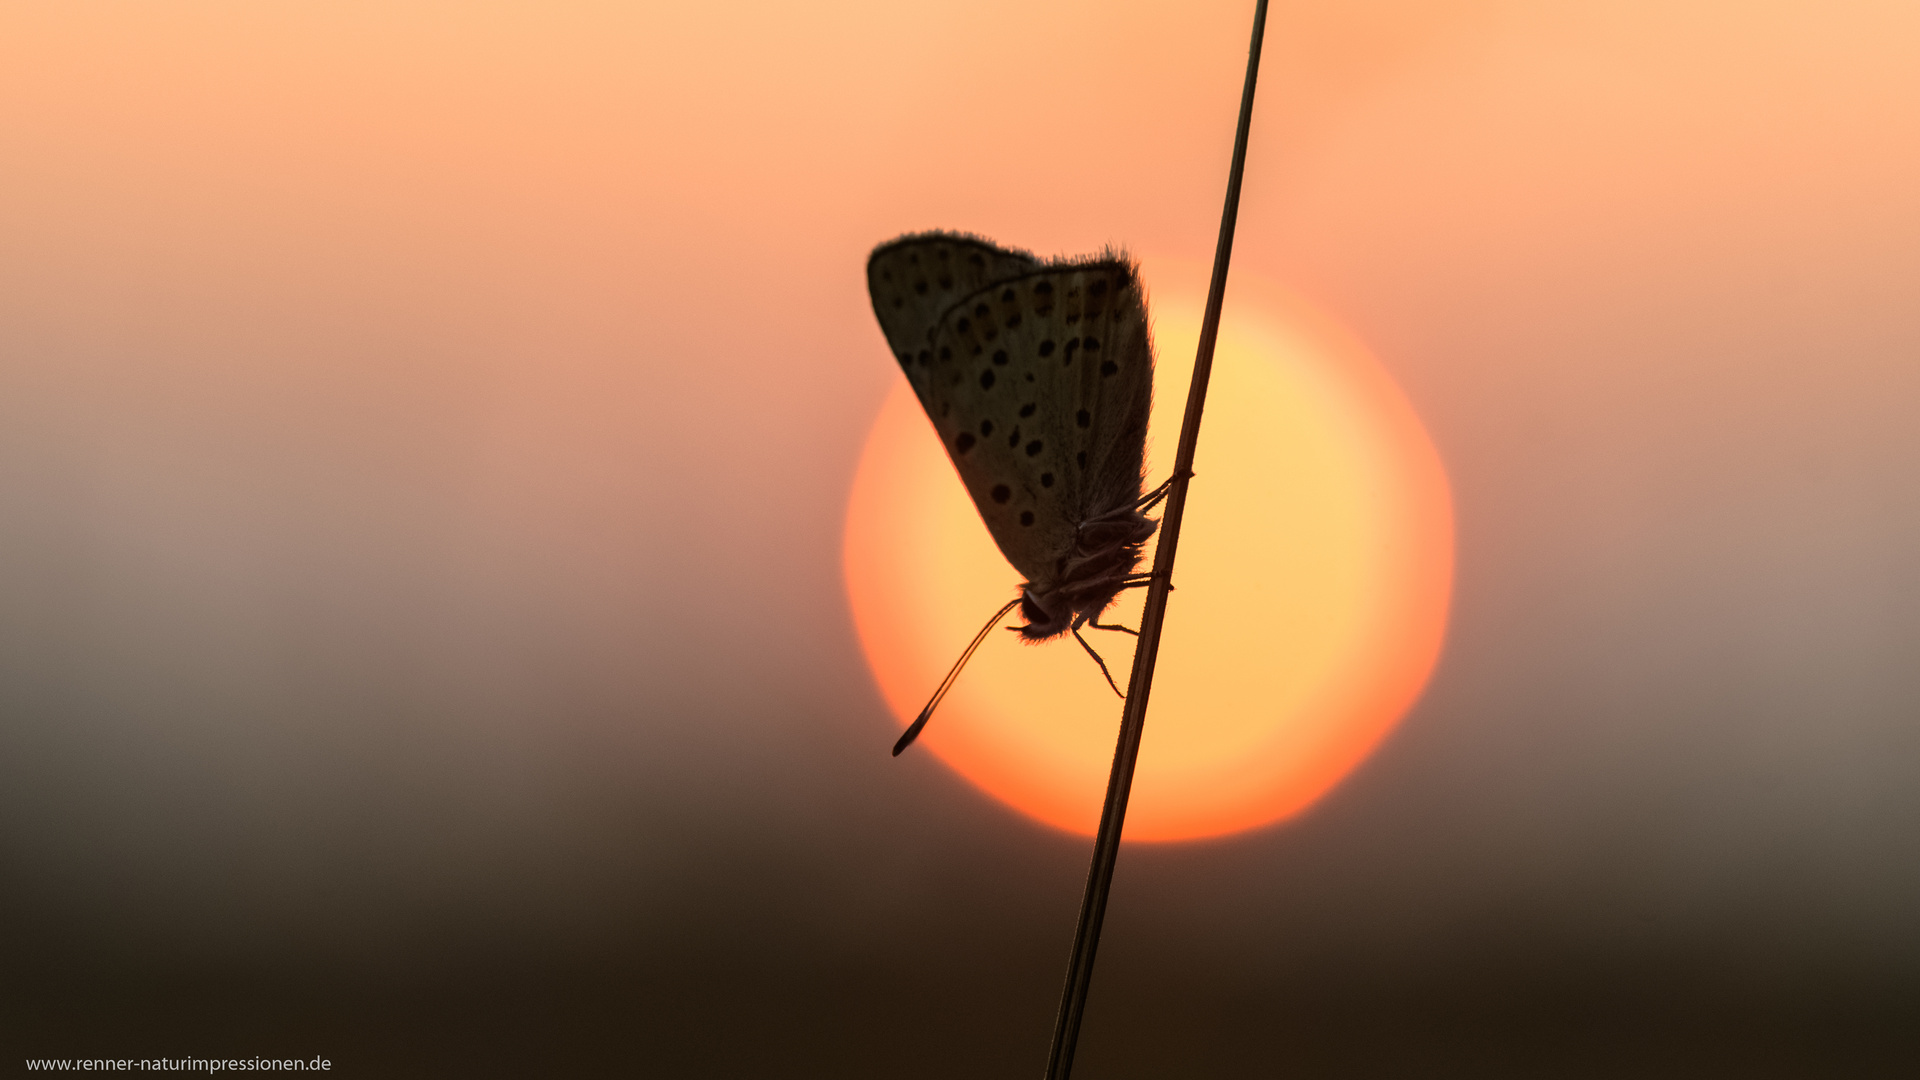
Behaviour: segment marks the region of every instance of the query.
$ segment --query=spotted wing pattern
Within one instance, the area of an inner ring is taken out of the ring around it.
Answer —
[[[890,347],[925,404],[925,366],[915,366],[915,360],[929,348],[932,328],[953,304],[996,281],[1024,274],[1039,264],[1030,254],[1000,248],[979,238],[960,234],[935,232],[905,236],[876,248],[868,262],[868,284],[874,309]]]
[[[1144,299],[1135,266],[1117,253],[1091,261],[1018,264],[1016,256],[982,244],[982,261],[1001,275],[952,300],[931,325],[924,349],[902,349],[883,313],[881,323],[991,534],[1011,564],[1043,593],[1067,572],[1081,524],[1135,504],[1141,496],[1144,444],[1151,399],[1152,359]],[[882,247],[874,258],[922,243],[954,242],[910,239]],[[875,290],[876,312],[893,297]]]

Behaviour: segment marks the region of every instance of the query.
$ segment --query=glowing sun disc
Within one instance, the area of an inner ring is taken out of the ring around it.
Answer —
[[[1365,758],[1418,697],[1440,653],[1451,583],[1454,534],[1444,468],[1418,419],[1389,376],[1355,340],[1295,298],[1237,274],[1223,323],[1125,836],[1131,840],[1178,840],[1235,832],[1286,818],[1312,803]],[[879,412],[858,467],[847,516],[844,566],[856,628],[882,694],[902,728],[910,722],[981,622],[1014,593],[1020,578],[1000,556],[910,388],[900,379]],[[1068,638],[1030,647],[1001,632],[985,642],[911,753],[932,753],[990,795],[1049,825],[1090,835],[1097,825],[1122,707],[1085,654]],[[1148,483],[1167,476],[1201,323],[1199,298],[1162,286],[1152,297],[1158,367]],[[1113,633],[1088,632],[1124,687],[1134,639]],[[1142,593],[1134,590],[1107,619],[1137,626]]]

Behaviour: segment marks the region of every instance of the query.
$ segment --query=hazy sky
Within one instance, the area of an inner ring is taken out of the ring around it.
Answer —
[[[926,755],[886,756],[895,731],[859,656],[838,567],[842,520],[859,446],[896,372],[866,304],[865,252],[905,230],[962,228],[1047,254],[1115,244],[1168,260],[1210,258],[1251,11],[1246,3],[460,4],[16,4],[0,15],[0,865],[8,1024],[23,1053],[329,1053],[366,1075],[536,1073],[517,1053],[695,1074],[1039,1072],[1085,867],[1086,845],[1000,809]],[[1443,660],[1423,702],[1373,759],[1304,818],[1245,837],[1125,852],[1082,1051],[1082,1075],[1231,1074],[1313,1060],[1330,1076],[1386,1061],[1459,1061],[1475,1073],[1728,1061],[1733,1048],[1792,1044],[1808,1061],[1890,1047],[1920,999],[1920,249],[1920,10],[1907,3],[1361,2],[1274,5],[1235,266],[1309,297],[1371,346],[1419,410],[1451,474],[1459,535],[1454,607]]]

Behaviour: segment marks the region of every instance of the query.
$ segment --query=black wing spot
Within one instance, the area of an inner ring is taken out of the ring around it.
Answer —
[[[1020,325],[1022,317],[1019,313],[1014,313],[1005,320],[1005,324],[1009,329],[1017,327]]]
[[[1026,455],[1030,457],[1036,456],[1043,450],[1043,442],[1040,440],[1033,440],[1026,445],[1025,449]]]
[[[1035,376],[1031,373],[1027,373],[1025,376],[1025,380],[1028,382],[1035,382]]]
[[[919,354],[918,359],[922,365],[926,365],[931,364],[932,354],[930,349],[922,349]]]
[[[923,279],[915,282],[914,289],[917,295],[925,295],[928,290],[928,282]]]
[[[1039,346],[1038,352],[1041,357],[1047,357],[1051,355],[1055,348],[1055,342],[1051,339],[1045,339]]]
[[[1080,340],[1076,338],[1069,341],[1064,348],[1063,366],[1071,363],[1074,352],[1079,348]]]
[[[1089,287],[1089,292],[1090,296],[1098,297],[1105,293],[1108,286],[1108,281],[1104,278],[1093,281]]]
[[[1116,363],[1112,361],[1104,361],[1100,366],[1100,374],[1103,376],[1110,376],[1117,373],[1118,367]]]
[[[967,332],[971,328],[971,323],[968,318],[964,316],[957,321],[956,330],[961,333]]]
[[[1100,347],[1100,342],[1095,338],[1091,336],[1087,336],[1082,339],[1082,345],[1085,351],[1090,352],[1098,351]]]
[[[1017,425],[1009,436],[1008,445],[1011,449],[1019,444],[1020,438],[1020,430]]]
[[[1075,324],[1080,320],[1080,314],[1076,312],[1068,314],[1065,318],[1065,322],[1070,325]]]
[[[1031,510],[1021,511],[1020,520],[1021,526],[1030,526],[1034,523],[1035,515]]]
[[[1079,427],[1083,429],[1090,427],[1091,419],[1091,415],[1089,411],[1083,408],[1078,411],[1076,415],[1076,422]]]
[[[1006,288],[1000,296],[1001,302],[1011,302],[1015,300],[1016,296],[1015,291],[1011,288]]]
[[[1054,475],[1050,472],[1045,472],[1041,475],[1040,482],[1043,487],[1051,487],[1054,482]]]
[[[1003,504],[1009,501],[1011,495],[1011,491],[1009,486],[1005,484],[998,484],[991,491],[991,498],[997,503]]]
[[[978,268],[984,268],[985,262],[983,256],[976,252],[970,255],[968,260],[970,264]]]
[[[983,390],[991,389],[995,381],[995,374],[990,368],[982,371],[980,378],[980,385]]]
[[[956,450],[959,454],[964,454],[974,446],[976,441],[973,435],[968,432],[962,432],[957,437],[955,442]]]
[[[1037,403],[1029,403],[1021,407],[1018,414],[1021,418],[1027,418],[1032,416],[1035,412],[1037,408]]]
[[[1087,467],[1087,455],[1085,450],[1077,452],[1076,459],[1078,467],[1083,470]]]
[[[979,428],[981,436],[991,436],[995,426],[989,418],[981,421]]]
[[[1037,295],[1047,296],[1053,292],[1053,285],[1049,280],[1043,279],[1034,285],[1033,290]]]
[[[985,303],[977,304],[973,312],[974,317],[983,317],[988,314],[989,308]]]
[[[944,360],[951,360],[951,348],[947,346],[942,346],[939,351],[939,359]]]
[[[943,275],[939,278],[939,282],[942,289],[948,289],[952,288],[953,280],[950,276]]]
[[[992,362],[996,365],[1004,366],[1009,363],[1009,358],[1007,352],[1003,349],[996,351],[992,357]]]
[[[896,309],[904,306],[904,297],[896,296],[894,300],[894,306]]]

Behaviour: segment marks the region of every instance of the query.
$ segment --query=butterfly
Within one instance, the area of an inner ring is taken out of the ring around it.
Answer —
[[[1168,488],[1144,494],[1143,467],[1154,369],[1146,303],[1137,265],[1122,252],[1048,261],[965,234],[933,232],[902,236],[873,250],[867,270],[870,295],[881,329],[995,542],[1010,564],[1025,577],[1017,593],[979,633],[893,751],[896,756],[915,739],[973,652],[1009,611],[1020,609],[1022,639],[1037,643],[1071,632],[1114,685],[1104,662],[1080,634],[1081,626],[1133,632],[1097,621],[1121,591],[1144,583],[1137,571],[1142,546],[1158,526],[1147,514]]]

